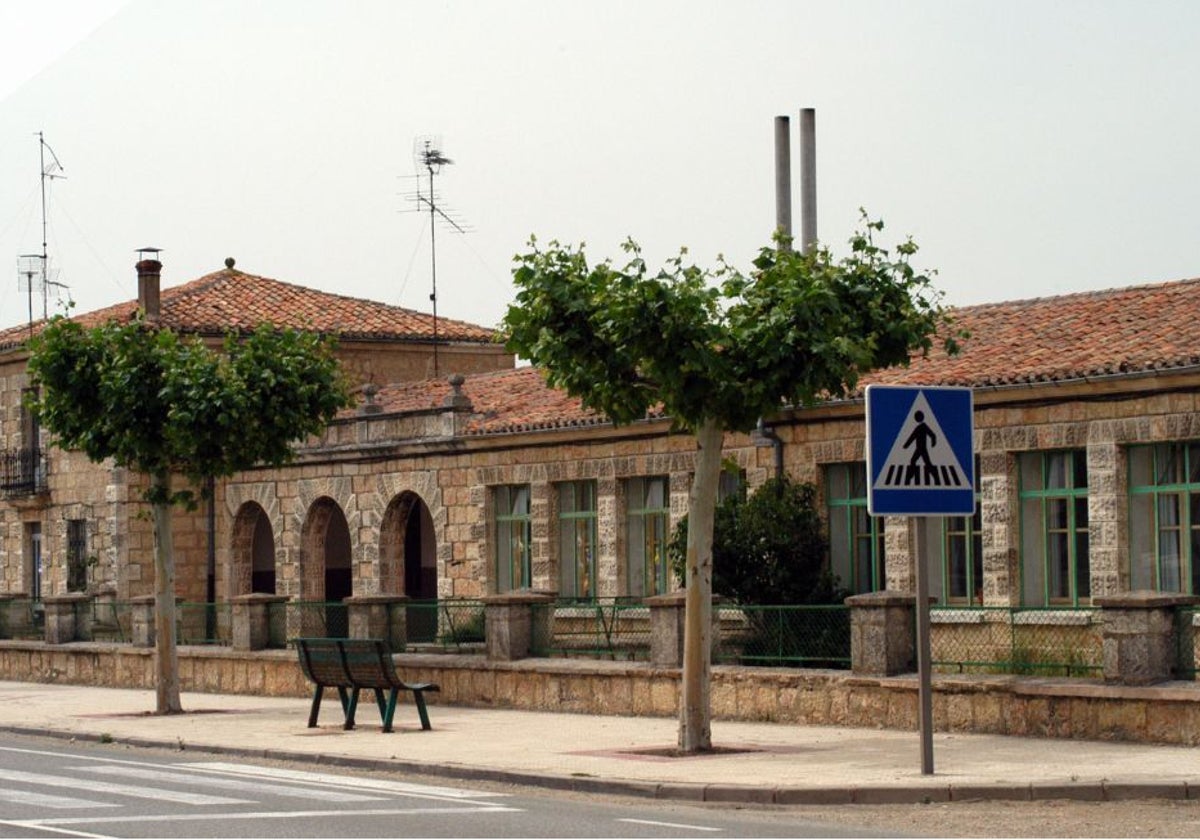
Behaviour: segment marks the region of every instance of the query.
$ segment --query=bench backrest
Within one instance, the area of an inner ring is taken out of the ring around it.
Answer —
[[[350,639],[302,638],[296,640],[301,667],[309,680],[322,685],[366,688],[399,686],[400,681],[395,672],[391,653],[386,643],[378,639]]]

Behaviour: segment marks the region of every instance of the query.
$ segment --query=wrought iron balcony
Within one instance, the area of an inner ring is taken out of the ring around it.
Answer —
[[[46,453],[39,449],[9,449],[0,451],[0,494],[7,497],[37,495],[47,492],[47,462]]]

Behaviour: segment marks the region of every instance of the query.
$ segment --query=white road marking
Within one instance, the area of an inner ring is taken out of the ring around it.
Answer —
[[[184,764],[175,766],[251,777],[323,785],[335,785],[340,787],[412,796],[458,800],[505,797],[510,794],[446,787],[425,785],[378,779],[362,778],[326,773],[319,773],[260,766],[218,762],[205,762]]]
[[[91,840],[116,840],[110,836],[50,826],[42,826],[36,821],[18,821],[0,820],[0,826],[9,826],[23,830],[34,828],[46,833],[52,832],[66,837],[83,838],[91,838]]]
[[[153,822],[176,822],[253,819],[285,819],[331,817],[392,816],[427,814],[439,815],[454,814],[521,812],[521,808],[491,805],[477,807],[415,808],[311,811],[255,812],[233,813],[229,812],[168,815],[151,815],[100,817],[96,818],[59,818],[25,821],[20,824],[34,827],[52,827],[82,824]]]
[[[65,787],[90,793],[105,793],[134,798],[149,799],[195,805],[224,805],[249,804],[252,800],[213,796],[161,789],[135,787],[111,784],[85,779],[0,769],[0,779],[50,787]]]
[[[644,825],[675,828],[692,831],[697,831],[718,832],[723,830],[719,828],[648,820],[629,818],[618,818],[617,821]]]
[[[377,795],[370,795],[309,787],[289,786],[268,783],[248,778],[225,778],[199,773],[180,773],[151,768],[102,765],[104,766],[72,767],[72,771],[182,784],[238,791],[244,795],[268,794],[307,799],[317,797],[330,802],[358,802],[379,801],[385,797]]]
[[[119,807],[114,803],[108,803],[71,797],[64,797],[30,791],[25,791],[10,789],[0,789],[0,801],[57,809],[76,809],[110,807]]]

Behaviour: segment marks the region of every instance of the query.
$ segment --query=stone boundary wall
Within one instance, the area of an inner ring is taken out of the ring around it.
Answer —
[[[938,677],[934,681],[933,709],[935,730],[1055,738],[1132,741],[1184,745],[1200,745],[1200,684],[1179,682],[1140,687],[1104,685],[1101,681],[998,676]],[[396,662],[407,680],[437,682],[443,690],[429,699],[436,704],[598,714],[675,716],[679,671],[645,664],[562,659],[529,659],[512,662],[489,662],[480,656],[400,654]],[[865,677],[839,671],[719,667],[713,669],[712,702],[716,719],[913,730],[917,727],[917,676]],[[153,650],[110,644],[81,642],[50,646],[40,642],[0,641],[0,680],[153,688]],[[226,649],[179,648],[181,685],[184,691],[305,697],[312,695],[292,651],[237,652]]]

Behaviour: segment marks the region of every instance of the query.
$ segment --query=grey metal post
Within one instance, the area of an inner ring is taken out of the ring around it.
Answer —
[[[919,729],[921,744],[921,773],[930,776],[934,771],[932,734],[933,730],[932,709],[930,615],[928,588],[926,523],[932,519],[923,517],[915,517],[915,567],[917,658],[919,685],[918,701],[919,705]]]
[[[801,187],[801,248],[803,253],[809,253],[817,241],[816,149],[815,134],[815,108],[805,108],[800,111]]]
[[[776,116],[775,121],[775,187],[777,231],[783,234],[788,239],[785,247],[782,243],[779,248],[790,250],[791,246],[790,241],[793,234],[792,223],[790,146],[790,120],[788,116]]]

